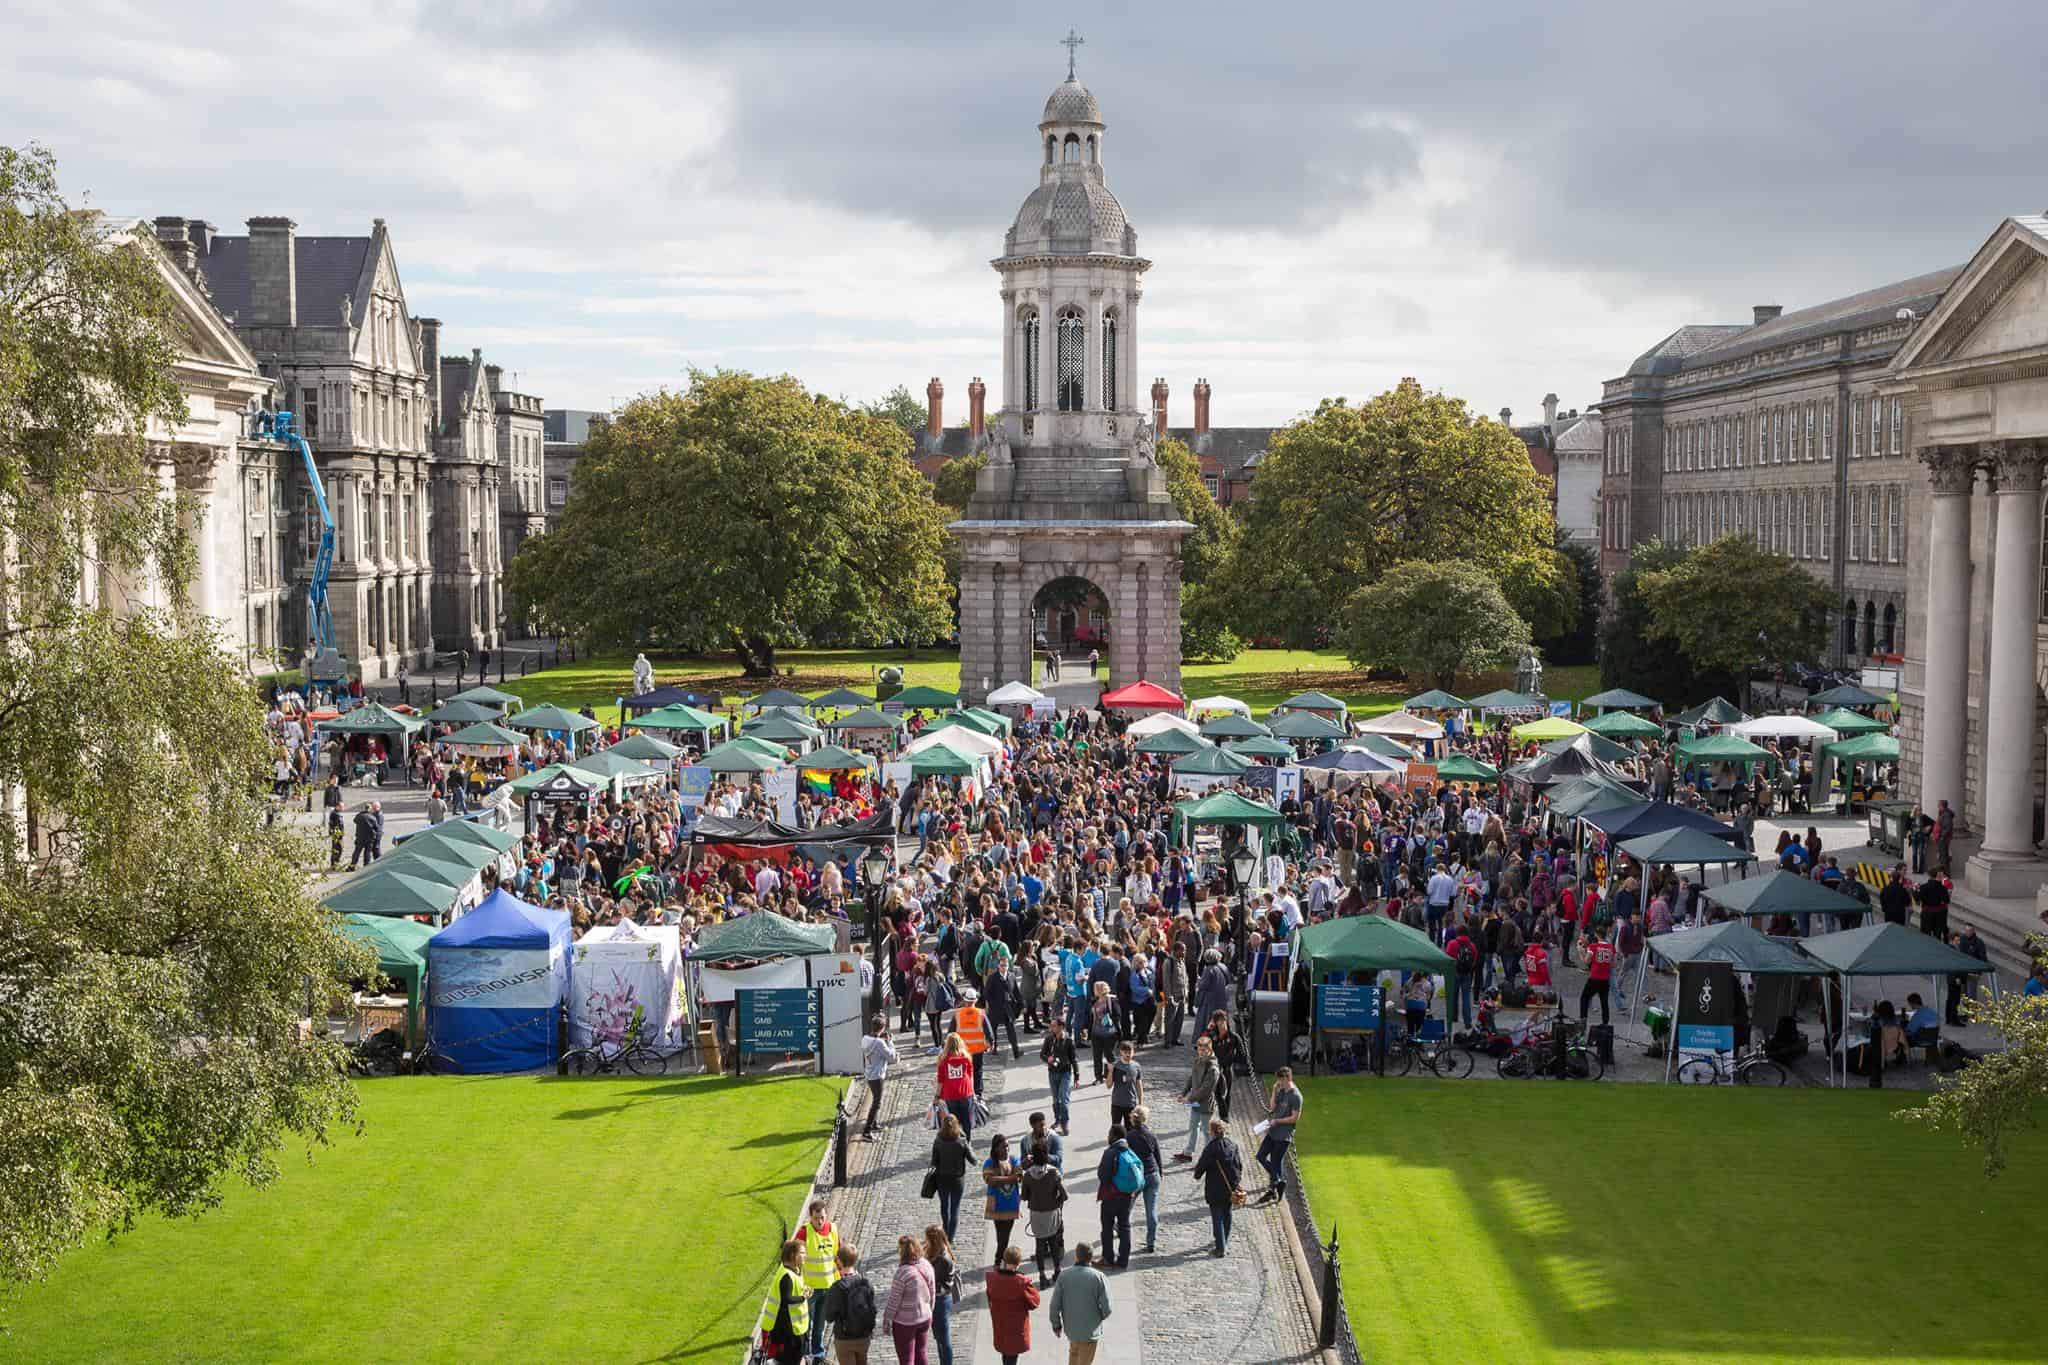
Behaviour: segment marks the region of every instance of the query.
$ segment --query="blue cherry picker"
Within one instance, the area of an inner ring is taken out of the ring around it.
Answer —
[[[313,572],[307,591],[308,621],[310,638],[305,663],[308,687],[331,687],[346,680],[347,669],[337,647],[333,619],[328,597],[328,584],[336,540],[336,527],[312,449],[296,427],[294,414],[288,410],[261,413],[258,424],[258,437],[292,446],[300,455],[322,525]]]

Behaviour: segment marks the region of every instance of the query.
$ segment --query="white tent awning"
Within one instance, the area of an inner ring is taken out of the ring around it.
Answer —
[[[1357,727],[1361,732],[1407,738],[1437,739],[1443,737],[1442,725],[1405,711],[1395,711],[1362,722]]]
[[[1001,686],[990,693],[986,700],[986,705],[1027,705],[1044,699],[1045,694],[1020,681],[1012,681]]]
[[[1727,727],[1728,732],[1746,739],[1767,738],[1793,739],[1801,741],[1816,740],[1831,743],[1840,737],[1836,731],[1807,717],[1792,715],[1770,715],[1739,722]]]
[[[1250,708],[1245,702],[1221,694],[1199,699],[1189,704],[1189,711],[1197,717],[1210,714],[1233,713],[1250,718]]]
[[[1139,739],[1171,729],[1178,730],[1188,735],[1199,736],[1200,730],[1196,724],[1170,712],[1160,711],[1146,717],[1128,727],[1127,736],[1133,739]]]

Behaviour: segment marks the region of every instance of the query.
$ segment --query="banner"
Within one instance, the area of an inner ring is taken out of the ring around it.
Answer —
[[[1382,1003],[1382,988],[1376,985],[1317,985],[1316,1023],[1321,1030],[1377,1031],[1381,1025]]]
[[[554,953],[548,949],[450,949],[434,953],[430,975],[432,1004],[442,1008],[543,1009],[556,1005],[560,990],[554,978]]]
[[[811,985],[822,993],[823,1074],[858,1075],[863,1071],[861,1051],[863,1032],[861,1014],[864,1004],[860,986],[860,971],[856,958],[850,954],[825,954],[808,957]]]
[[[804,987],[808,985],[806,964],[801,959],[786,959],[749,968],[732,970],[703,966],[699,972],[700,992],[706,1001],[715,1004],[733,1002],[737,997],[736,992],[743,989]]]
[[[816,1053],[820,1047],[821,1019],[818,992],[805,989],[743,989],[738,994],[738,1023],[740,1047],[751,1052],[775,1052]]]
[[[684,765],[678,770],[677,787],[681,804],[687,809],[701,808],[707,801],[713,775],[709,768],[701,765]]]
[[[911,763],[907,761],[897,762],[885,762],[881,768],[883,785],[894,782],[899,793],[909,792],[916,783]]]
[[[1718,1052],[1734,1051],[1734,993],[1739,989],[1732,964],[1713,962],[1680,963],[1674,1042],[1679,1057],[1710,1056]]]
[[[1438,769],[1434,763],[1410,762],[1406,769],[1404,779],[1405,788],[1411,791],[1432,788],[1438,783]]]
[[[1291,798],[1298,802],[1302,795],[1302,769],[1292,764],[1274,769],[1274,791],[1276,803],[1283,802]]]
[[[761,775],[763,790],[775,808],[777,819],[788,826],[796,823],[796,802],[798,774],[794,767],[784,766]]]

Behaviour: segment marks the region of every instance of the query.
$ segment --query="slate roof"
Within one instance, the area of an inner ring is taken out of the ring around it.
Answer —
[[[1629,368],[1628,373],[1632,375],[1666,374],[1677,371],[1687,358],[1751,329],[1743,324],[1691,324],[1680,328],[1641,356]]]
[[[472,372],[473,362],[470,357],[445,356],[440,358],[440,409],[436,431],[445,434],[459,422],[464,398],[469,394],[476,378]]]
[[[1185,442],[1199,457],[1210,457],[1218,461],[1221,477],[1235,481],[1244,477],[1244,471],[1256,468],[1274,433],[1282,429],[1275,427],[1213,427],[1203,436],[1197,437],[1192,427],[1168,427],[1167,435]]]
[[[1604,453],[1603,421],[1597,413],[1584,413],[1557,434],[1553,448],[1561,454]]]
[[[1877,287],[1873,289],[1784,314],[1761,325],[1740,329],[1737,335],[1692,353],[1686,363],[1710,364],[1818,335],[1851,330],[1893,320],[1900,307],[1907,308],[1924,317],[1965,267],[1958,265]]]
[[[349,297],[353,305],[372,244],[371,237],[298,237],[295,241],[296,285],[299,318],[302,325],[340,326],[340,299]],[[251,303],[247,236],[215,236],[207,254],[198,260],[215,305],[223,314],[241,323]]]

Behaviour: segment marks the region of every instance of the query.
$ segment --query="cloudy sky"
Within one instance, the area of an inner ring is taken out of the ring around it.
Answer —
[[[1964,260],[2004,214],[2048,206],[2038,77],[2048,11],[2038,0],[1668,7],[1634,4],[1110,4],[1020,18],[992,7],[902,3],[294,3],[10,0],[0,58],[0,140],[48,145],[72,196],[114,213],[198,215],[237,233],[248,216],[288,213],[306,234],[359,234],[387,219],[413,311],[443,318],[446,350],[482,348],[552,406],[604,407],[711,365],[796,374],[812,387],[860,399],[942,375],[959,419],[969,376],[1000,371],[996,278],[986,265],[1036,175],[1035,122],[1064,69],[1067,24],[1083,33],[1077,70],[1105,108],[1107,172],[1150,258],[1139,369],[1170,379],[1175,423],[1186,423],[1195,377],[1211,379],[1217,424],[1284,422],[1326,395],[1375,393],[1404,375],[1527,418],[1553,389],[1569,409],[1597,400],[1599,383],[1680,322],[1742,320],[1753,303],[1805,304]]]

